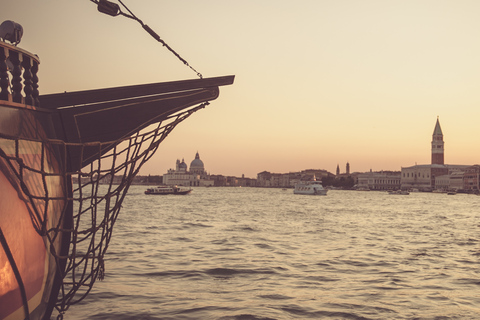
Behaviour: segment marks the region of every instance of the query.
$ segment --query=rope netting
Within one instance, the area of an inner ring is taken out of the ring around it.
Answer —
[[[65,265],[65,271],[61,276],[62,282],[55,306],[60,319],[70,306],[80,302],[87,296],[97,279],[102,280],[105,275],[104,257],[111,239],[113,228],[130,185],[144,163],[154,155],[160,144],[177,125],[198,110],[205,107],[206,102],[175,114],[128,137],[121,140],[102,143],[73,144],[51,139],[34,140],[8,136],[0,133],[0,165],[3,170],[8,170],[16,176],[18,186],[29,208],[30,216],[36,232],[43,237],[51,257],[58,266]],[[51,164],[53,160],[46,155],[56,154],[66,158],[57,162],[66,164],[69,147],[80,148],[96,148],[100,156],[88,165],[75,172],[53,172]],[[62,256],[57,240],[63,235],[70,235],[68,254]],[[33,159],[22,152],[25,148],[36,149],[37,158]],[[55,214],[59,215],[58,222],[52,225],[52,219],[46,219]],[[66,217],[73,207],[71,219]],[[60,185],[62,190],[57,190]],[[106,149],[110,150],[103,154]]]

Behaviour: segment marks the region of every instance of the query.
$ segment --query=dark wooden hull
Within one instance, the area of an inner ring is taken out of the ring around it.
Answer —
[[[25,310],[24,301],[28,301],[28,311],[31,319],[40,319],[52,312],[53,304],[44,303],[48,301],[56,301],[61,280],[59,274],[65,266],[65,261],[56,260],[55,256],[67,254],[69,245],[69,233],[59,233],[53,240],[48,230],[55,228],[63,228],[72,224],[72,208],[67,200],[71,185],[70,181],[57,175],[46,177],[41,173],[48,172],[55,173],[62,172],[64,164],[59,156],[58,149],[48,143],[44,143],[53,132],[53,127],[49,119],[49,112],[45,113],[36,108],[16,103],[2,102],[0,106],[0,123],[7,124],[0,127],[0,208],[0,227],[3,239],[0,251],[0,267],[3,271],[2,278],[7,284],[0,287],[0,318],[25,319]],[[45,195],[47,191],[51,199],[46,200]]]

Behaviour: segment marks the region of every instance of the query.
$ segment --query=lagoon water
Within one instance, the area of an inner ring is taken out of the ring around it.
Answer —
[[[294,195],[292,190],[252,188],[197,188],[188,196],[148,196],[143,194],[145,187],[133,186],[125,200],[116,225],[105,263],[105,280],[97,282],[89,296],[80,304],[69,308],[64,319],[183,319],[253,320],[280,319],[480,319],[480,196],[457,194],[412,193],[408,196],[389,195],[385,192],[370,192],[330,190],[327,196],[312,196]]]

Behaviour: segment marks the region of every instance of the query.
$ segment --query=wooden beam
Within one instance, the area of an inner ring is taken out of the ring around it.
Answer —
[[[62,93],[43,95],[39,96],[41,108],[56,109],[60,108],[114,100],[118,100],[163,93],[171,93],[181,91],[185,91],[203,88],[215,87],[233,84],[234,76],[228,76],[200,79],[186,80],[148,84],[128,86],[100,89]]]

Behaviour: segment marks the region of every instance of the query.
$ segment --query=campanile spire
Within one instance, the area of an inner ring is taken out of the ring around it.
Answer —
[[[437,115],[437,120],[432,137],[432,143],[431,141],[432,149],[431,164],[439,164],[443,165],[444,163],[444,146],[443,135],[439,121],[439,119]]]

